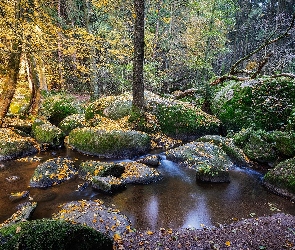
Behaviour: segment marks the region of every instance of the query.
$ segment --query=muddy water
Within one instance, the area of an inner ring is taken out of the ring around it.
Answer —
[[[16,210],[18,204],[29,200],[29,198],[18,201],[10,201],[9,197],[10,193],[28,190],[33,200],[39,203],[33,215],[33,219],[42,218],[50,218],[53,213],[59,211],[59,205],[65,202],[76,200],[102,199],[106,205],[115,206],[123,213],[128,216],[135,228],[140,229],[176,228],[192,227],[197,228],[232,222],[240,219],[266,215],[281,212],[289,213],[295,215],[295,204],[271,193],[259,184],[261,176],[258,172],[244,170],[238,167],[230,171],[231,182],[224,184],[195,183],[195,171],[178,167],[178,165],[168,161],[163,156],[159,170],[165,176],[162,181],[148,185],[129,185],[125,191],[112,195],[108,195],[94,191],[88,187],[79,192],[78,185],[83,183],[82,179],[76,178],[60,185],[46,189],[28,188],[29,180],[39,162],[26,162],[12,161],[4,162],[5,168],[0,171],[0,223],[11,216]],[[83,156],[69,150],[64,150],[57,152],[49,152],[38,155],[44,161],[57,155],[70,157],[77,160],[76,164],[83,160],[96,159],[92,157]],[[11,176],[18,176],[19,180],[12,182],[5,180]]]

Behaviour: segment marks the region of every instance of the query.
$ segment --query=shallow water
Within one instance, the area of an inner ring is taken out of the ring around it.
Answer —
[[[257,172],[243,169],[237,167],[230,171],[231,182],[219,184],[201,183],[196,183],[195,176],[195,171],[180,167],[176,164],[167,160],[163,155],[161,163],[158,169],[164,177],[162,181],[147,185],[128,185],[126,190],[113,195],[108,195],[95,191],[88,187],[78,192],[78,185],[83,183],[82,179],[76,178],[60,185],[46,189],[28,188],[30,178],[39,162],[25,162],[13,161],[3,162],[5,169],[0,171],[0,184],[1,188],[0,201],[0,223],[11,216],[16,210],[18,204],[28,200],[28,198],[15,202],[9,200],[10,193],[28,190],[33,200],[39,203],[33,215],[34,219],[46,217],[50,218],[53,213],[58,211],[61,204],[68,201],[86,199],[102,199],[106,205],[114,206],[129,218],[135,228],[155,230],[161,228],[185,228],[190,227],[197,228],[233,222],[240,219],[266,215],[281,212],[289,213],[295,215],[295,204],[283,198],[269,192],[260,185],[261,174]],[[56,157],[56,153],[62,156],[67,156],[77,160],[76,164],[83,160],[96,159],[95,157],[84,156],[70,150],[62,150],[58,152],[48,152],[38,155],[44,161],[50,158]],[[19,176],[19,180],[12,182],[5,180],[11,176]]]

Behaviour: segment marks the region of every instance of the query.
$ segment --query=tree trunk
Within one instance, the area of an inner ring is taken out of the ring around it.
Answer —
[[[9,109],[11,101],[15,93],[20,67],[20,63],[22,50],[21,29],[19,26],[19,21],[21,17],[21,10],[20,1],[17,1],[15,11],[15,37],[12,41],[11,51],[8,62],[6,74],[4,81],[2,92],[0,95],[0,126],[2,126],[4,119]]]
[[[134,0],[135,19],[134,32],[134,51],[133,74],[133,107],[142,111],[144,107],[144,87],[143,74],[144,52],[144,0]]]
[[[38,113],[40,103],[41,99],[40,86],[40,82],[37,70],[36,69],[36,64],[34,56],[31,54],[27,54],[27,65],[28,79],[31,86],[31,97],[28,110],[31,115],[36,116]]]

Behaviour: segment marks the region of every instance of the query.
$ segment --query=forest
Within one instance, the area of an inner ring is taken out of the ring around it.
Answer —
[[[295,0],[59,0],[58,0],[1,0],[0,5],[0,184],[3,191],[0,198],[0,249],[14,249],[18,245],[22,249],[77,249],[93,249],[94,245],[106,249],[194,249],[293,249],[295,245]],[[207,217],[199,215],[184,191],[190,189],[194,196],[201,190],[197,200],[204,196],[209,185],[215,195],[224,189],[220,196],[228,195],[226,189],[236,190],[232,203],[233,210],[208,197]],[[157,206],[170,211],[168,216],[158,207],[157,218],[153,223],[142,215],[153,202],[145,201],[157,197]],[[175,164],[177,170],[195,181],[185,181],[180,185],[173,177]],[[195,229],[180,230],[188,226],[184,219],[192,213],[197,214],[197,219],[190,218]],[[244,196],[251,192],[249,207],[241,203],[244,198],[238,198],[238,188]],[[215,226],[226,223],[231,230],[222,227],[212,231],[200,225]],[[152,196],[149,192],[160,187],[164,190],[174,183],[169,191],[161,196],[158,189]],[[180,202],[165,200],[179,191]],[[71,194],[74,185],[78,187],[72,199],[64,198]],[[254,240],[246,240],[251,230]],[[144,187],[144,196],[136,195]],[[176,216],[172,211],[173,206],[178,207]],[[241,176],[245,179],[234,187]],[[241,187],[248,182],[247,192]],[[131,208],[122,200],[130,200]],[[264,225],[269,225],[273,230],[267,231]],[[118,209],[110,206],[112,201]],[[67,239],[65,229],[71,237]],[[135,200],[143,201],[140,206]],[[223,215],[223,209],[229,210]]]

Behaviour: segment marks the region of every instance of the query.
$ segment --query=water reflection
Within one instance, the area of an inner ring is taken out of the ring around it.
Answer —
[[[126,190],[112,195],[107,195],[93,190],[90,186],[80,190],[76,187],[83,184],[83,180],[77,178],[57,186],[45,190],[36,188],[29,188],[30,196],[39,203],[34,213],[33,218],[51,217],[52,213],[58,211],[61,203],[82,199],[89,200],[100,199],[110,206],[114,205],[129,218],[135,228],[155,230],[161,227],[168,228],[199,228],[203,225],[207,226],[229,223],[237,219],[248,218],[254,215],[261,216],[279,212],[279,211],[295,215],[295,205],[291,202],[269,192],[260,185],[260,174],[254,171],[249,172],[243,169],[237,168],[230,172],[231,182],[218,184],[202,183],[196,183],[195,171],[180,167],[176,164],[162,157],[161,164],[158,169],[164,177],[160,182],[147,185],[128,185]],[[0,171],[0,223],[9,217],[15,211],[18,204],[25,201],[13,202],[9,201],[9,193],[28,190],[29,180],[34,170],[39,163],[34,162],[30,163],[26,162],[10,161],[4,163],[6,168]],[[93,157],[83,156],[71,151],[64,151],[60,155],[85,160],[96,159]],[[21,178],[17,181],[10,183],[5,178],[15,175]],[[40,155],[44,161],[53,156],[49,153],[44,153]]]

